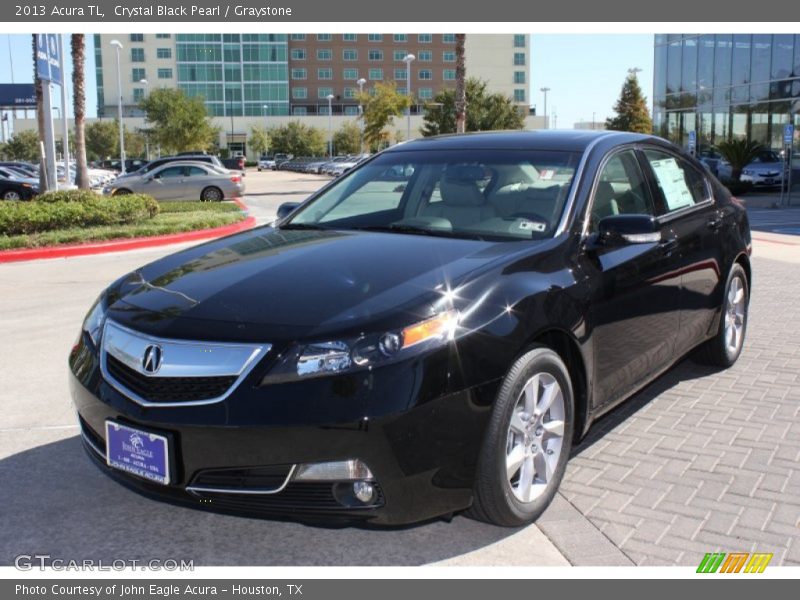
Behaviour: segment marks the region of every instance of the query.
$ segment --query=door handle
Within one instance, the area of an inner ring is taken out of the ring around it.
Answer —
[[[716,231],[720,229],[722,225],[722,217],[712,217],[707,223],[707,227],[713,231]]]
[[[668,256],[672,254],[676,250],[678,246],[678,241],[674,238],[664,240],[658,244],[658,248],[661,253]]]

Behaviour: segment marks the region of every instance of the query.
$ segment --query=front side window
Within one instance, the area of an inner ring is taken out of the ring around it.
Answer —
[[[184,176],[185,171],[184,167],[180,166],[171,167],[164,169],[158,173],[155,177],[161,179],[176,178]]]
[[[663,200],[665,209],[667,213],[692,206],[709,198],[708,190],[703,175],[684,160],[659,150],[645,149],[644,154],[651,168]]]
[[[589,229],[592,233],[597,232],[599,221],[605,217],[623,214],[643,214],[656,215],[643,173],[633,150],[625,150],[615,154],[606,162],[599,175],[591,204],[590,225]]]
[[[491,150],[457,150],[452,152],[422,151],[399,151],[384,153],[346,175],[307,205],[284,227],[353,230],[370,230],[401,234],[420,234],[462,238],[504,241],[545,239],[553,235],[562,216],[580,157],[578,152]]]

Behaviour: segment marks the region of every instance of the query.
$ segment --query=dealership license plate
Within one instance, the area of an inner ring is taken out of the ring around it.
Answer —
[[[167,437],[137,429],[112,421],[106,421],[106,448],[107,464],[111,467],[127,472],[160,484],[166,485],[170,483],[169,462],[169,443]]]

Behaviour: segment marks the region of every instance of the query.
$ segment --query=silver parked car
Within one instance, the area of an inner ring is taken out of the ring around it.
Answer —
[[[104,194],[111,195],[134,193],[142,193],[150,195],[159,200],[191,200],[214,201],[243,196],[245,188],[241,174],[228,171],[207,163],[188,161],[177,161],[160,166],[147,173],[119,178],[104,188]]]

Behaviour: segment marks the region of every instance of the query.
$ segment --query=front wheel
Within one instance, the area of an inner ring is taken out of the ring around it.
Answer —
[[[6,190],[2,196],[4,200],[14,201],[18,201],[22,199],[21,194],[15,190]]]
[[[470,516],[493,524],[512,527],[527,524],[538,518],[552,500],[563,477],[571,448],[573,432],[574,397],[569,373],[561,358],[549,348],[537,347],[525,354],[516,361],[506,376],[495,404],[479,461],[473,505],[468,512]]]
[[[698,348],[693,357],[696,361],[704,364],[726,368],[732,366],[737,360],[742,350],[747,326],[749,307],[749,290],[747,277],[742,265],[734,263],[728,278],[721,308],[722,312],[718,329],[715,336]]]

